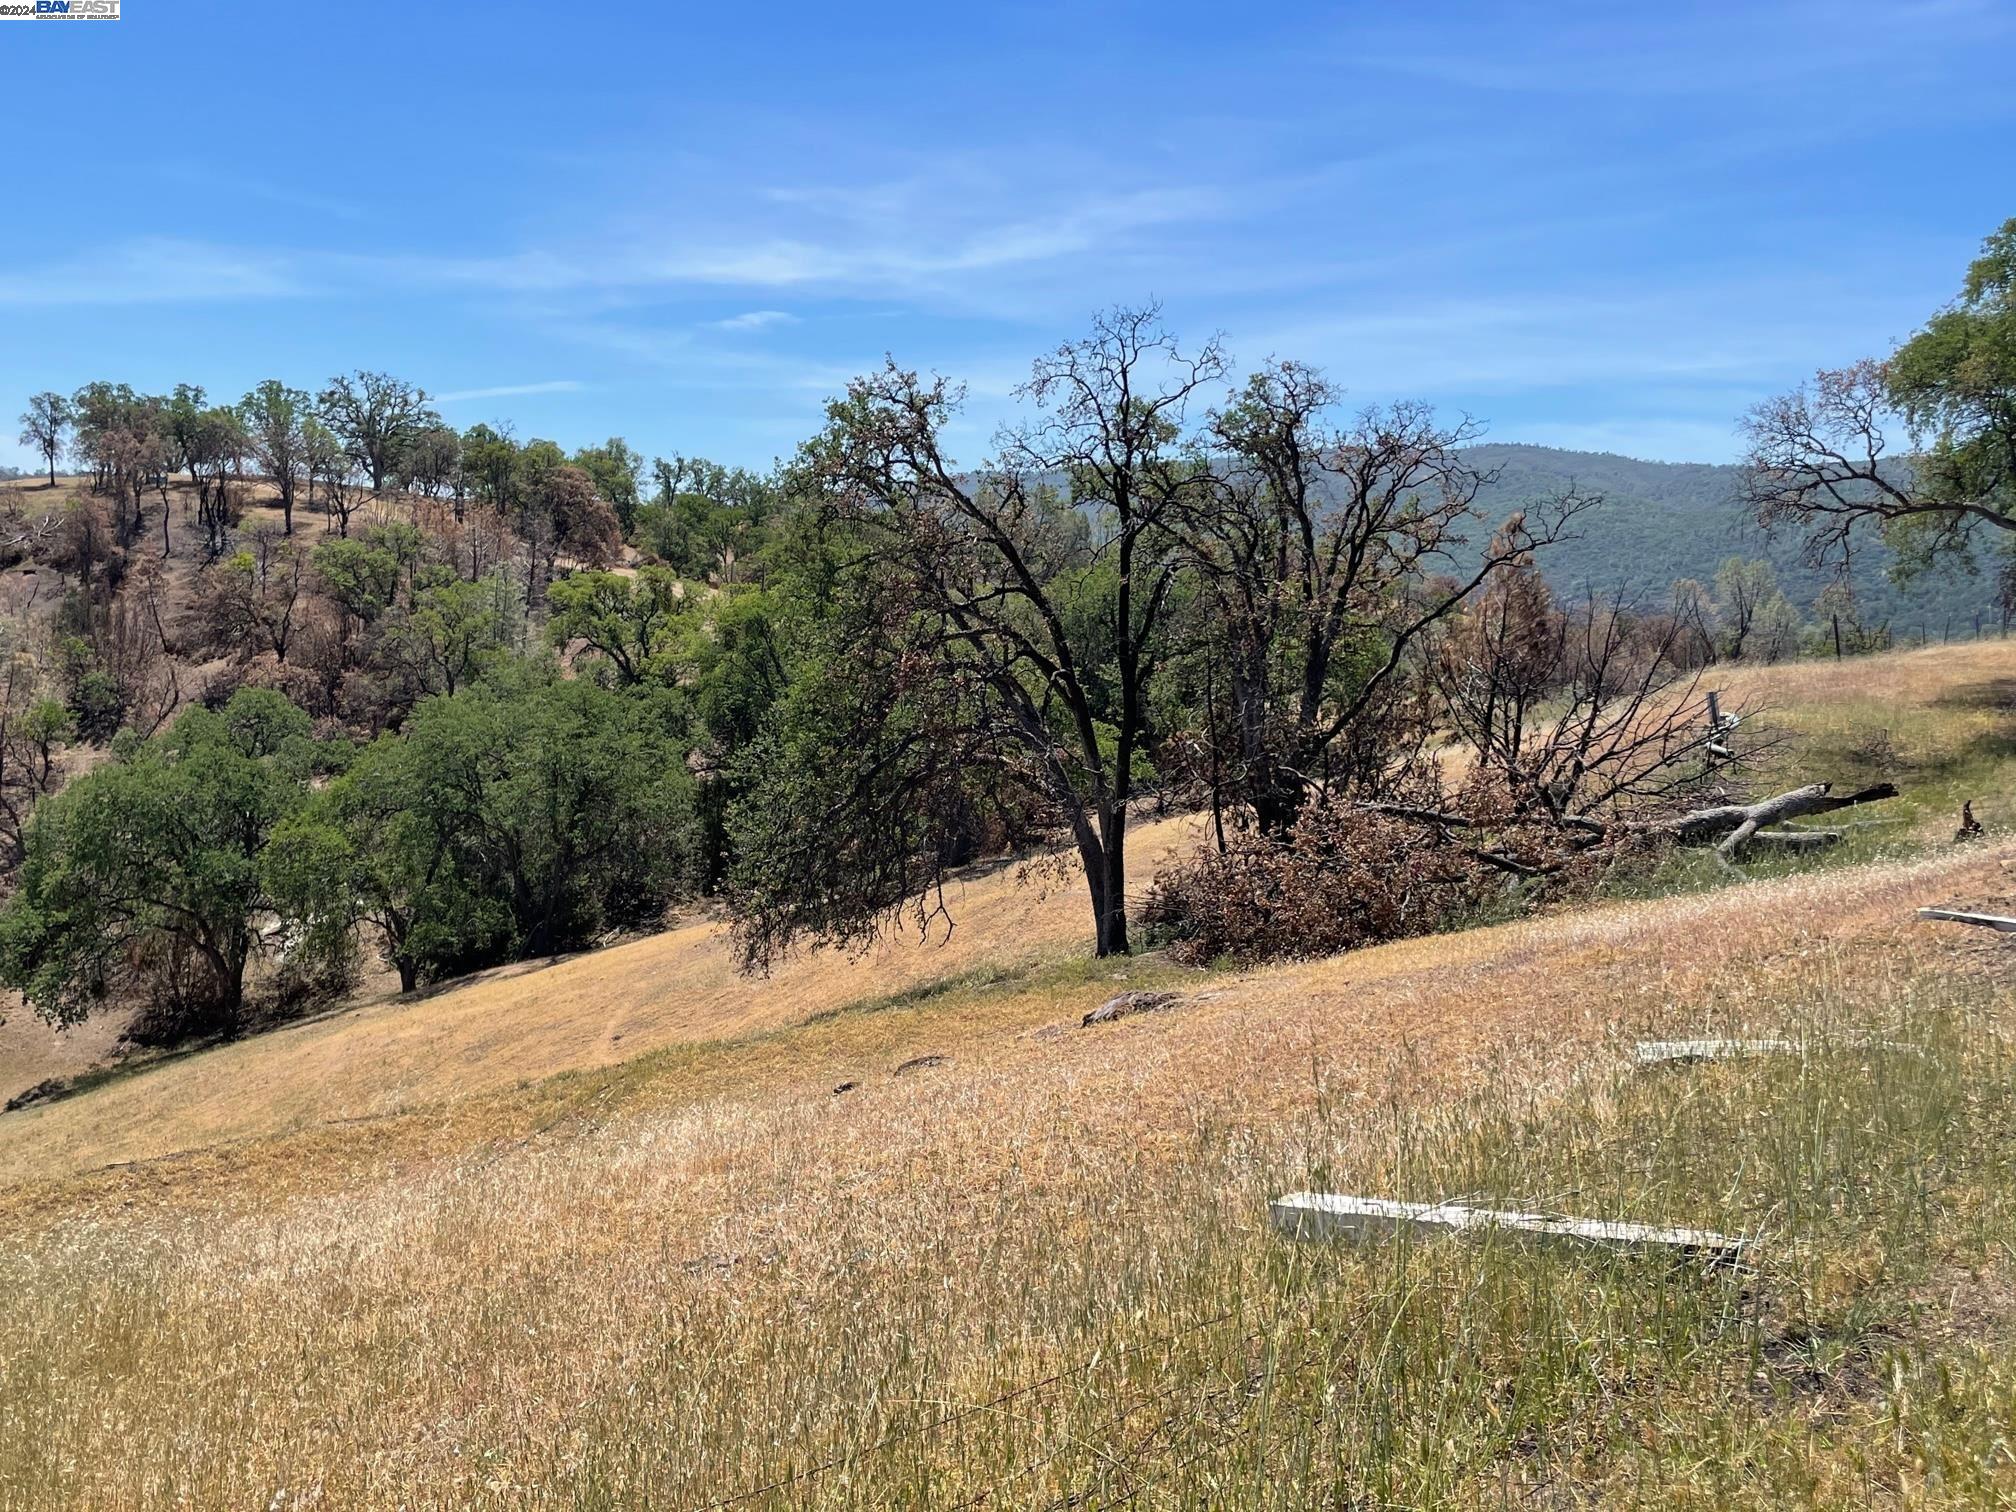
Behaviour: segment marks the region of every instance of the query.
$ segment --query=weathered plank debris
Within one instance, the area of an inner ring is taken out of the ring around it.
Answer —
[[[1953,922],[1982,927],[2005,933],[2016,933],[2016,918],[1937,907],[1925,907],[1918,910],[1919,917],[1927,920]]]
[[[1800,1047],[1794,1041],[1779,1039],[1752,1040],[1704,1038],[1637,1043],[1633,1061],[1641,1068],[1656,1065],[1742,1058],[1752,1056],[1797,1053]]]
[[[1360,1242],[1382,1239],[1404,1230],[1455,1233],[1502,1230],[1544,1241],[1637,1253],[1678,1255],[1718,1264],[1738,1263],[1745,1247],[1742,1239],[1704,1230],[1662,1227],[1606,1220],[1566,1218],[1448,1204],[1418,1203],[1299,1191],[1271,1201],[1270,1218],[1276,1231],[1293,1238],[1340,1238]]]

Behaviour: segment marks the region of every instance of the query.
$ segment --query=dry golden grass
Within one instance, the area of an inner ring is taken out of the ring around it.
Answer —
[[[845,1008],[989,971],[1007,981],[1082,956],[1086,906],[1075,884],[1024,885],[1010,868],[967,881],[951,897],[957,926],[948,942],[895,939],[863,960],[823,952],[793,961],[768,980],[740,977],[716,925],[698,921],[650,939],[547,966],[496,972],[420,999],[380,1001],[120,1080],[82,1099],[25,1111],[0,1121],[0,1183],[53,1176],[324,1125],[374,1119],[518,1088],[559,1074],[609,1067],[666,1047],[738,1040]],[[1753,702],[1809,739],[1806,775],[1857,780],[1853,747],[1883,730],[1888,758],[1910,767],[2002,741],[2016,691],[2016,642],[1990,641],[1875,657],[1731,671],[1725,683],[1733,700]],[[1878,831],[1883,838],[1943,839],[1951,833],[1959,802],[1936,783],[1939,796],[1906,809],[1908,828]],[[1178,819],[1137,830],[1133,860],[1138,884],[1196,831]],[[1974,793],[1984,820],[2016,825],[2016,797],[2004,785]],[[1100,1000],[1093,980],[1070,990],[1067,1012]],[[1409,948],[1443,953],[1452,943],[1440,939]]]
[[[968,883],[949,947],[894,943],[865,963],[816,956],[750,983],[705,926],[224,1047],[0,1122],[1,1285],[0,1506],[698,1506],[784,1480],[739,1505],[1134,1505],[1492,1502],[1509,1495],[1706,1506],[1956,1500],[2012,1491],[1992,1426],[2016,1390],[1995,1360],[1902,1355],[1888,1396],[1870,1352],[1921,1313],[1956,1329],[1958,1283],[1930,1302],[1923,1266],[1962,1266],[1987,1322],[1960,1329],[1962,1353],[2000,1335],[2007,1181],[2002,942],[1915,922],[1920,903],[2006,893],[2010,846],[1997,843],[1517,922],[1263,971],[1189,977],[1196,1002],[1092,1031],[1075,1020],[1119,984],[1186,979],[1155,961],[1085,964],[1077,889],[1036,896],[1002,872]],[[1473,1191],[1774,1233],[1754,1289],[1683,1286],[1644,1270],[1548,1266],[1489,1246],[1360,1259],[1283,1248],[1260,1229],[1265,1195],[1307,1181],[1421,1197]],[[1742,1067],[1637,1091],[1610,1072],[1632,1035],[1819,1029],[1909,1034],[1929,1056],[1837,1077]],[[1963,647],[1833,669],[1828,699],[1890,690],[1924,757],[2001,731],[1986,700],[2016,669],[2016,647]],[[1832,718],[1787,675],[1787,719]],[[1181,842],[1180,822],[1144,834],[1145,854]],[[892,1068],[922,1053],[949,1059],[899,1078]]]
[[[1960,694],[1999,690],[2009,694],[2008,680],[2016,675],[2016,641],[1991,638],[1841,658],[1820,658],[1762,666],[1725,667],[1717,681],[1731,700],[1754,703],[1773,710],[1850,707],[1864,698],[1900,710],[1934,705]]]
[[[1996,886],[2000,857],[1975,855],[1819,876],[1418,941],[1247,977],[1184,1010],[1093,1031],[1059,1027],[1049,994],[890,1011],[891,1038],[857,1091],[835,1097],[824,1080],[865,1045],[787,1056],[742,1080],[668,1073],[627,1087],[613,1105],[587,1096],[536,1138],[415,1162],[411,1147],[342,1187],[274,1145],[244,1150],[250,1186],[226,1178],[149,1203],[145,1171],[99,1179],[38,1220],[12,1266],[0,1462],[24,1478],[20,1505],[265,1504],[281,1490],[320,1506],[534,1502],[693,1505],[932,1412],[1043,1378],[1066,1361],[1203,1322],[1200,1262],[1231,1267],[1239,1297],[1267,1294],[1271,1245],[1255,1228],[1272,1172],[1390,1164],[1395,1108],[1433,1111],[1483,1084],[1554,1093],[1626,1033],[1778,1029],[1801,1000],[1832,996],[1893,1007],[1930,975],[1982,976],[2000,959],[1909,922],[1917,901]],[[898,1482],[941,1474],[939,1493],[994,1474],[995,1452],[967,1447],[942,1467],[904,1459]],[[811,1504],[880,1504],[896,1487],[866,1472],[850,1492],[823,1485]],[[951,1063],[898,1079],[887,1073],[898,1047],[948,1050]],[[1116,1410],[1154,1381],[1099,1380]],[[141,1424],[160,1436],[138,1457],[131,1436]],[[1051,1441],[1032,1423],[1015,1452]]]
[[[824,951],[795,959],[767,979],[742,976],[719,925],[700,921],[633,943],[547,965],[502,970],[433,994],[370,1004],[229,1045],[115,1082],[83,1098],[26,1110],[0,1123],[0,1181],[52,1174],[337,1121],[373,1117],[623,1061],[660,1047],[748,1036],[872,998],[901,993],[983,968],[1007,977],[1081,955],[1090,909],[1077,885],[1020,883],[1012,867],[962,882],[948,893],[957,923],[950,936],[898,936],[862,959]],[[1145,872],[1194,833],[1189,820],[1170,820],[1139,831],[1133,857]]]
[[[120,1049],[119,1038],[129,1020],[127,1014],[105,1013],[60,1033],[38,1018],[16,993],[0,994],[0,1101],[49,1079],[68,1080],[110,1062]]]

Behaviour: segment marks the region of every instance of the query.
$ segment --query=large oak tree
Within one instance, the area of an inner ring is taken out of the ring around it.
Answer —
[[[407,448],[424,432],[443,424],[438,414],[429,407],[429,396],[422,388],[384,373],[360,370],[351,375],[334,377],[319,396],[318,404],[322,420],[342,442],[353,463],[368,480],[373,495],[382,493],[387,478],[394,474]]]
[[[948,850],[928,821],[931,808],[951,809],[957,773],[983,767],[1047,804],[1071,837],[1088,891],[1099,955],[1128,950],[1126,838],[1150,722],[1149,686],[1169,649],[1168,616],[1181,567],[1173,518],[1210,480],[1186,447],[1188,410],[1227,365],[1216,342],[1186,356],[1150,308],[1102,314],[1088,336],[1039,359],[1019,393],[1031,413],[1002,432],[992,459],[962,466],[946,437],[963,397],[954,386],[895,366],[854,381],[800,459],[799,476],[848,535],[850,595],[877,608],[833,654],[854,664],[831,672],[836,694],[820,714],[826,726],[772,747],[786,758],[752,801],[769,820],[794,784],[810,779],[829,802],[814,831],[795,842],[780,832],[744,871],[745,942],[759,962],[799,937],[846,940],[927,887]],[[831,710],[845,707],[861,717],[832,724]]]

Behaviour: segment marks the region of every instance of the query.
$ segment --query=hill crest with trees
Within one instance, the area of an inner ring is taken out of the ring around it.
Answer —
[[[1405,402],[1352,413],[1319,371],[1275,360],[1239,381],[1218,342],[1182,346],[1150,307],[1102,312],[1085,336],[1038,358],[988,456],[952,457],[944,443],[963,391],[892,363],[851,383],[795,457],[763,476],[694,459],[646,460],[620,437],[574,453],[485,424],[454,432],[415,384],[362,369],[311,392],[272,379],[228,405],[187,384],[154,396],[108,381],[35,397],[20,421],[49,478],[4,493],[6,696],[0,711],[0,831],[12,893],[0,915],[0,974],[53,1019],[141,1000],[170,1028],[237,1027],[254,965],[268,995],[337,993],[372,949],[410,986],[487,964],[587,946],[709,895],[726,903],[750,967],[806,945],[862,946],[905,920],[927,929],[946,918],[941,879],[962,861],[1053,844],[1076,861],[1102,956],[1135,946],[1126,836],[1144,802],[1209,811],[1197,896],[1163,888],[1145,922],[1200,951],[1199,907],[1297,878],[1308,925],[1287,943],[1220,929],[1230,951],[1324,948],[1428,928],[1493,889],[1551,897],[1649,849],[1710,841],[1725,855],[1822,843],[1780,833],[1735,799],[1767,736],[1696,699],[1703,667],[1852,652],[1981,629],[2010,598],[2016,534],[2016,221],[1989,239],[1958,300],[1888,360],[1827,373],[1742,420],[1752,451],[1734,468],[1657,464],[1481,442],[1478,423]],[[57,484],[65,454],[88,471],[78,488]]]

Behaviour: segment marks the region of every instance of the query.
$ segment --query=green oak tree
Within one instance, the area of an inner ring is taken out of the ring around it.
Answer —
[[[643,456],[618,436],[597,447],[583,447],[574,454],[573,463],[590,477],[597,491],[615,510],[622,530],[627,533],[634,525],[641,500],[641,484],[645,465]]]
[[[21,417],[20,443],[41,454],[47,466],[49,486],[53,488],[56,482],[56,461],[62,450],[73,419],[71,402],[64,396],[50,390],[32,395]]]
[[[77,1022],[110,996],[151,984],[189,1027],[235,1027],[243,1000],[246,968],[261,944],[259,921],[274,906],[261,872],[261,855],[274,828],[305,801],[318,756],[307,715],[270,690],[243,690],[221,710],[189,709],[161,736],[135,745],[38,806],[29,827],[18,889],[0,912],[0,980],[23,992],[41,1016],[55,1023]],[[189,973],[143,979],[149,961],[187,961]]]
[[[351,375],[332,378],[317,400],[321,421],[338,437],[354,465],[368,480],[373,495],[379,494],[418,435],[443,423],[429,406],[429,395],[420,387],[384,373],[360,370]]]
[[[1972,547],[1984,534],[2007,551],[2016,545],[2016,218],[1989,235],[1957,298],[1889,356],[1818,374],[1812,385],[1761,404],[1745,418],[1744,498],[1766,525],[1785,524],[1804,531],[1812,558],[1845,562],[1862,535],[1878,531],[1897,554],[1895,571],[1906,578],[1940,561],[1972,562]]]
[[[592,665],[619,687],[666,678],[688,605],[678,578],[667,568],[647,565],[633,577],[605,571],[582,571],[553,583],[548,590],[548,638],[558,650],[579,645],[577,661]]]
[[[503,960],[580,948],[610,929],[654,925],[692,878],[692,779],[679,759],[682,720],[677,695],[665,690],[624,693],[527,671],[420,704],[402,733],[380,737],[278,835],[265,873],[303,940],[328,943],[359,923],[372,926],[406,985]]]
[[[313,416],[312,400],[305,391],[290,388],[276,379],[266,380],[242,398],[237,412],[255,458],[279,491],[285,532],[291,535],[296,498],[308,473],[309,441],[305,426]]]

